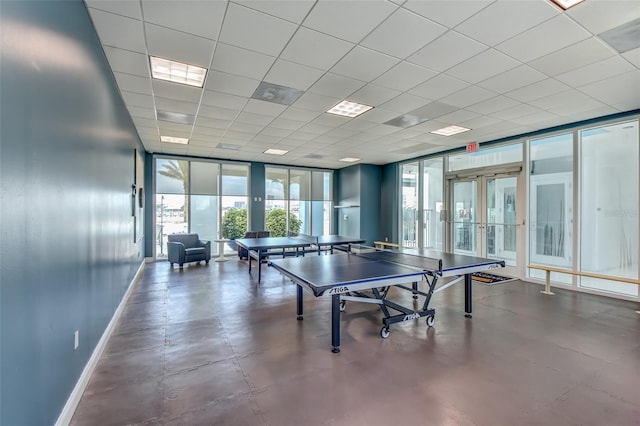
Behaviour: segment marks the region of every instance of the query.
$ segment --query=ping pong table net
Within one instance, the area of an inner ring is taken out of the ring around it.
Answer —
[[[388,262],[416,268],[435,274],[442,274],[443,264],[442,259],[437,259],[411,254],[387,251],[375,251],[373,252],[366,252],[360,253],[357,255],[374,260],[386,261]]]

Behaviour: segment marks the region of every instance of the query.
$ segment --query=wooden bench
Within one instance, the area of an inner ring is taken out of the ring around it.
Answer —
[[[545,290],[540,292],[549,295],[554,295],[555,293],[551,292],[550,276],[551,272],[568,274],[577,276],[594,278],[640,285],[640,280],[631,278],[611,276],[589,272],[583,272],[549,266],[539,265],[528,265],[527,268],[532,269],[541,270],[545,271]],[[640,310],[635,312],[640,314]]]
[[[374,244],[375,248],[380,249],[386,249],[387,247],[394,248],[399,248],[403,247],[399,244],[388,242],[378,241],[374,241]]]

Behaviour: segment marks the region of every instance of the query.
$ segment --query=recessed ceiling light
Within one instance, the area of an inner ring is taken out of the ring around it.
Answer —
[[[150,56],[151,71],[152,77],[161,80],[169,81],[188,85],[202,88],[203,86],[207,69],[199,67],[152,56]]]
[[[160,136],[161,142],[173,143],[180,144],[188,144],[189,139],[188,138],[184,138],[168,136]]]
[[[448,136],[454,135],[456,134],[465,132],[471,130],[471,129],[466,128],[458,126],[453,125],[447,127],[432,131],[430,133],[439,135]]]
[[[355,162],[360,160],[360,158],[346,157],[341,159],[338,161],[345,162]]]
[[[552,0],[553,4],[554,3],[564,10],[566,10],[584,1],[585,0]]]
[[[283,155],[289,152],[287,150],[273,149],[269,149],[263,152],[266,154],[277,155]]]
[[[374,107],[344,100],[326,112],[329,113],[352,118],[356,117],[369,110]]]

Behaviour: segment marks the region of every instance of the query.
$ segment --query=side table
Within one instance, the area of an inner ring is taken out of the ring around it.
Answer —
[[[215,262],[225,262],[229,260],[224,255],[224,247],[226,242],[231,241],[228,239],[215,239],[217,240],[213,240],[218,243],[218,248],[219,254],[218,256],[215,260]]]

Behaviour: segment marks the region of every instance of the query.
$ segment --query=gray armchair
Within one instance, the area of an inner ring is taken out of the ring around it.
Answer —
[[[172,265],[177,262],[182,269],[184,263],[205,261],[208,265],[211,257],[210,241],[204,240],[200,240],[198,234],[172,234],[168,236],[168,241],[167,245],[168,249],[168,260]]]

